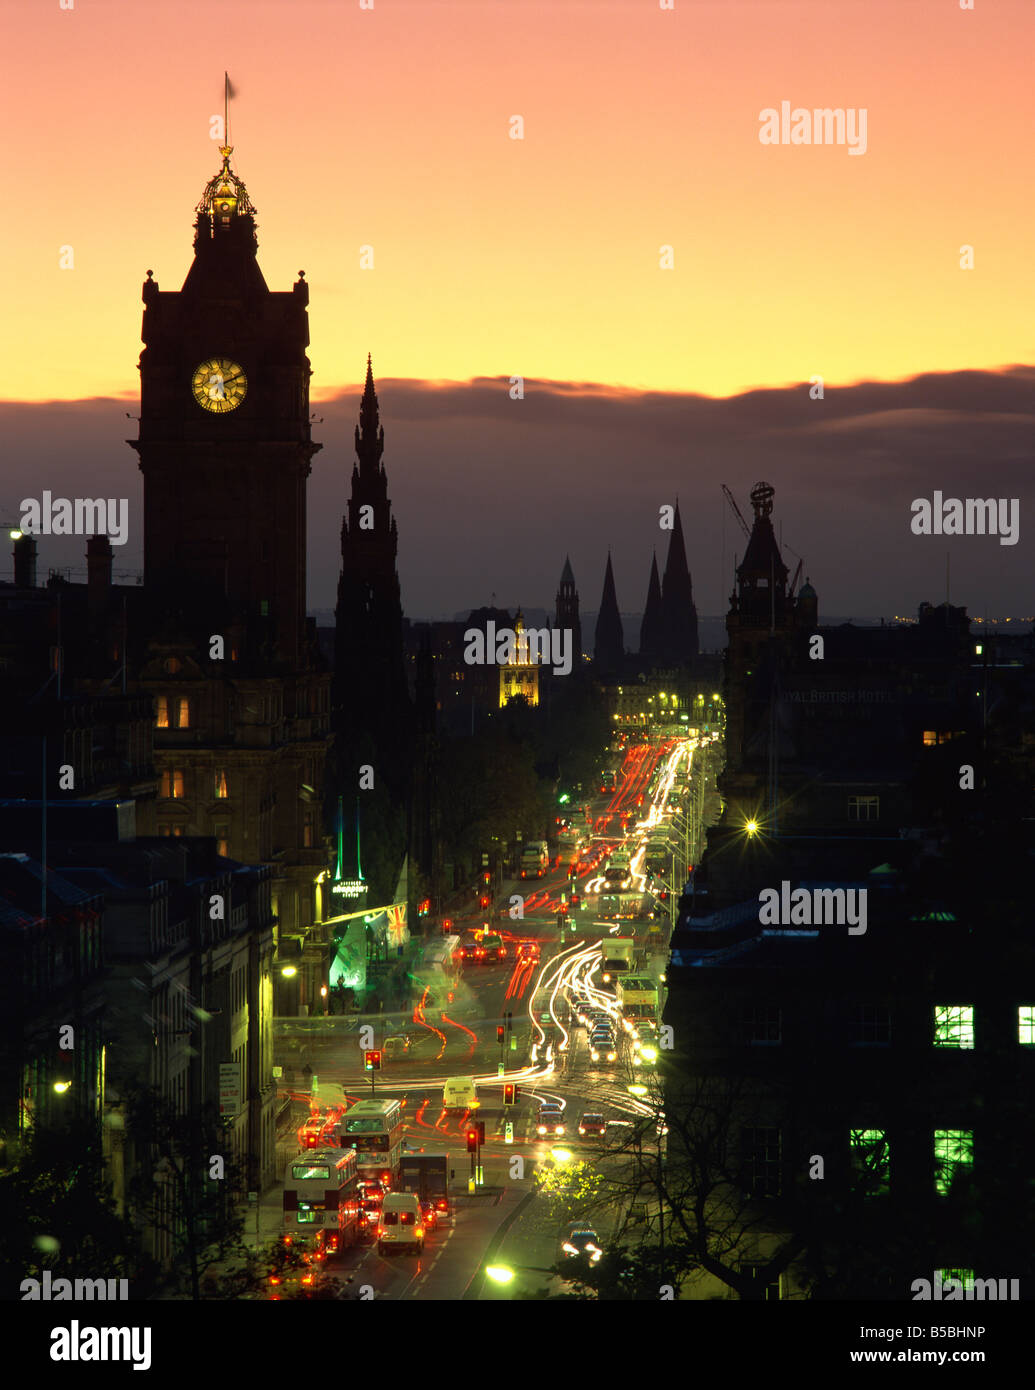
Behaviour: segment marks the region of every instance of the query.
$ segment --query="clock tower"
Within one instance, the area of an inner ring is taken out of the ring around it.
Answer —
[[[304,639],[306,566],[306,482],[318,444],[312,442],[309,422],[308,287],[302,271],[290,292],[270,292],[258,264],[254,208],[242,181],[230,167],[231,146],[222,146],[222,168],[209,182],[197,207],[193,262],[180,292],[161,292],[150,271],[143,288],[140,434],[134,446],[144,478],[145,586],[166,610],[203,605],[208,614],[239,632],[242,660],[285,669],[297,669]]]
[[[159,795],[137,809],[142,834],[211,837],[218,853],[246,864],[270,864],[272,909],[282,948],[285,936],[297,938],[297,955],[315,919],[315,879],[326,864],[320,820],[330,713],[330,673],[319,654],[314,621],[306,616],[306,492],[312,457],[322,447],[310,439],[307,287],[303,273],[288,292],[270,292],[256,259],[255,211],[244,184],[231,168],[231,146],[221,148],[222,164],[197,206],[193,260],[181,290],[162,293],[150,270],[144,283],[139,438],[131,441],[144,477],[144,543],[146,627],[132,660],[137,686],[155,701],[154,753]]]

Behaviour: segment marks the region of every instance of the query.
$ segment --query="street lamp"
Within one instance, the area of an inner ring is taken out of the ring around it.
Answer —
[[[503,1285],[509,1284],[515,1277],[513,1269],[503,1266],[492,1265],[486,1267],[485,1274],[494,1282]]]

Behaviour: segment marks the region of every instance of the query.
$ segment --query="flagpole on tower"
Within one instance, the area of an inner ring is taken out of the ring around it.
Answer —
[[[224,75],[224,122],[225,142],[228,146],[232,143],[230,139],[229,116],[229,99],[230,87],[228,74],[225,70]]]

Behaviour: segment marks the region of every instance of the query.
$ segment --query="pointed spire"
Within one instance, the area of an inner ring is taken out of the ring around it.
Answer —
[[[368,352],[367,371],[359,415],[359,423],[355,431],[355,447],[359,462],[359,472],[365,476],[372,469],[383,471],[382,457],[384,445],[383,427],[379,426],[379,408],[373,376],[371,356]]]
[[[647,597],[640,630],[639,655],[649,661],[657,661],[661,654],[663,629],[662,628],[662,592],[657,563],[656,551],[653,551]]]
[[[569,556],[566,557],[556,597],[555,618],[554,625],[555,629],[569,629],[572,634],[573,667],[581,669],[582,664],[582,650],[581,625],[579,611],[579,597]]]
[[[676,666],[687,665],[698,653],[697,615],[693,602],[691,580],[687,560],[679,507],[677,500],[662,586],[661,619],[661,655],[664,661]]]
[[[621,668],[624,658],[624,636],[617,598],[611,556],[609,550],[600,607],[597,618],[594,647],[594,660],[601,674],[616,674]]]

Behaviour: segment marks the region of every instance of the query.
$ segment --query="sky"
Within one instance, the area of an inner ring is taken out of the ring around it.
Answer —
[[[310,285],[312,394],[322,421],[310,492],[310,607],[333,606],[337,539],[366,352],[373,353],[399,539],[404,608],[413,617],[444,615],[480,602],[550,606],[567,551],[586,607],[595,609],[610,544],[623,610],[641,606],[660,507],[680,495],[699,609],[723,612],[739,533],[718,487],[725,480],[742,505],[759,477],[774,484],[786,542],[807,559],[822,611],[890,615],[945,596],[947,550],[952,598],[978,612],[1026,613],[1030,550],[1033,349],[1030,70],[1035,10],[1028,0],[976,1],[973,11],[946,0],[675,0],[671,11],[645,0],[323,3],[80,3],[70,10],[21,2],[4,8],[0,169],[8,204],[0,278],[8,332],[0,336],[0,521],[28,494],[128,496],[136,523],[115,566],[140,567],[140,474],[124,440],[135,432],[142,282],[149,267],[163,290],[180,288],[190,264],[194,207],[220,161],[210,122],[223,112],[223,69],[230,71],[233,162],[258,210],[259,260],[270,289],[288,290],[301,266]],[[1021,498],[1021,544],[1006,548],[990,537],[913,537],[908,504],[933,493]],[[866,146],[761,143],[761,111],[789,106],[866,111]],[[51,542],[43,564],[82,566],[81,542]],[[510,377],[524,378],[525,400],[510,400]]]

